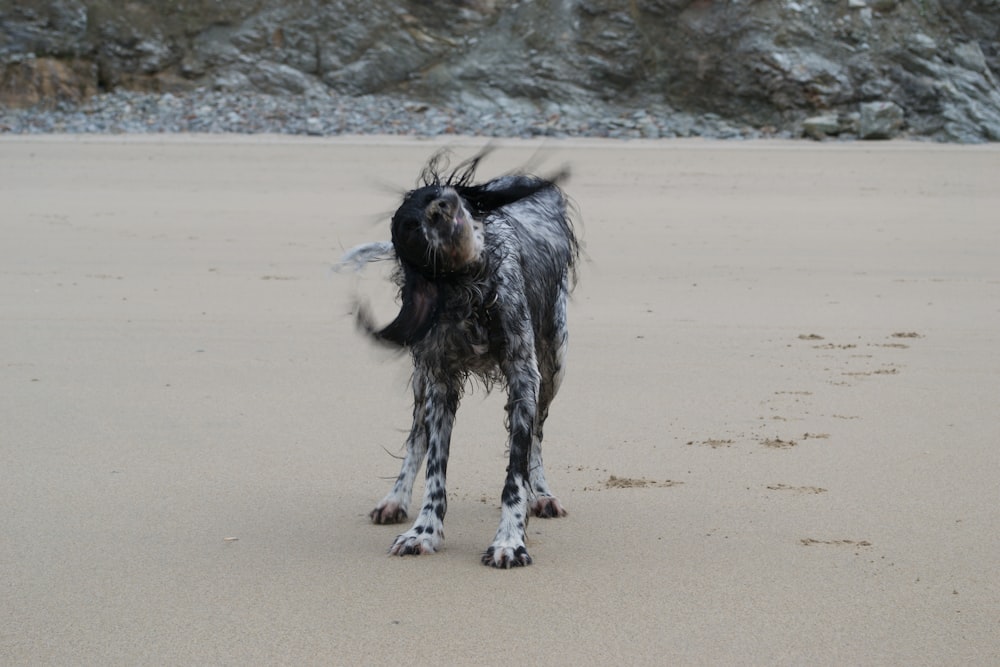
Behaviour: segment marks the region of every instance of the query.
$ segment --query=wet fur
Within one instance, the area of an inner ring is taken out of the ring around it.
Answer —
[[[545,478],[541,454],[544,422],[563,375],[567,341],[566,305],[575,277],[578,246],[558,182],[565,174],[546,179],[520,174],[508,175],[477,184],[473,181],[482,153],[443,176],[442,156],[433,158],[422,174],[421,186],[406,194],[392,221],[392,253],[396,258],[401,310],[391,324],[378,328],[365,308],[358,309],[359,324],[379,342],[409,351],[413,361],[413,421],[400,474],[389,492],[369,515],[378,524],[406,521],[416,474],[426,456],[426,481],[422,503],[412,526],[394,540],[389,553],[400,555],[432,553],[441,547],[447,502],[445,482],[452,427],[463,388],[471,374],[490,386],[501,383],[508,393],[509,464],[501,496],[501,518],[495,537],[482,556],[482,563],[503,569],[532,563],[524,542],[529,512],[542,517],[563,516],[567,513],[552,493]],[[355,265],[389,253],[385,243],[359,247],[344,258]]]

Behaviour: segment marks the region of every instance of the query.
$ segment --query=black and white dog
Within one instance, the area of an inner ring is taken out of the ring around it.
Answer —
[[[389,553],[400,555],[433,553],[441,546],[447,502],[445,482],[453,420],[469,375],[479,377],[488,388],[498,381],[508,389],[509,464],[503,489],[500,524],[493,541],[482,557],[482,563],[503,569],[532,563],[524,543],[529,511],[539,517],[561,517],[567,513],[548,486],[542,465],[541,444],[547,412],[563,377],[567,344],[567,300],[574,281],[578,245],[558,182],[565,174],[546,179],[521,174],[507,175],[477,185],[472,181],[484,151],[448,172],[443,154],[436,155],[422,171],[421,186],[407,193],[391,220],[391,243],[366,244],[349,252],[341,262],[359,267],[376,258],[394,257],[397,263],[396,280],[400,287],[401,311],[384,329],[375,326],[367,309],[359,307],[358,322],[375,340],[410,351],[413,362],[413,420],[400,473],[391,490],[369,515],[375,524],[406,521],[416,474],[426,454],[426,482],[422,504],[413,526],[394,540]]]

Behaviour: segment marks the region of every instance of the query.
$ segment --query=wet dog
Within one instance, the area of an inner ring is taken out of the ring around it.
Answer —
[[[362,328],[381,343],[408,350],[413,360],[413,419],[400,474],[389,492],[369,515],[377,525],[407,521],[415,477],[426,456],[426,480],[423,499],[413,525],[394,540],[389,553],[400,555],[433,553],[441,547],[446,506],[446,472],[453,423],[463,390],[471,375],[490,387],[499,383],[508,391],[509,464],[501,496],[501,518],[495,537],[482,556],[482,563],[503,569],[532,563],[524,542],[529,513],[542,517],[564,517],[566,511],[551,491],[545,477],[541,449],[545,421],[564,374],[567,345],[567,302],[574,281],[579,249],[559,183],[565,173],[549,179],[514,173],[476,184],[475,173],[484,152],[444,174],[442,154],[434,157],[421,174],[420,186],[406,194],[391,220],[391,243],[373,243],[353,249],[342,262],[358,266],[377,257],[392,257],[397,263],[395,278],[400,288],[401,312],[385,327],[376,326],[367,308],[358,307],[358,321]]]

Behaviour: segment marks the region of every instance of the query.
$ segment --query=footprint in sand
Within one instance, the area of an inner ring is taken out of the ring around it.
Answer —
[[[656,480],[644,478],[619,476],[612,474],[601,480],[595,485],[589,484],[582,487],[582,491],[599,491],[617,489],[656,488],[666,488],[680,485],[685,482],[674,480]],[[608,474],[607,469],[599,469],[576,465],[567,467],[567,472],[599,472]]]
[[[896,363],[880,363],[879,368],[849,369],[839,371],[840,377],[857,378],[900,374],[902,366]],[[888,337],[895,342],[883,343],[865,343],[869,347],[874,347],[886,349],[908,349],[909,345],[897,341],[901,339],[916,339],[924,337],[916,332],[901,331],[893,333]],[[814,349],[830,351],[856,350],[859,343],[846,343],[826,342],[822,344],[813,345]],[[855,360],[873,359],[874,355],[860,354],[852,354],[846,362],[842,362],[842,365],[852,365]],[[821,341],[826,340],[824,336],[813,333],[798,335],[799,340],[814,341]],[[831,379],[829,383],[840,386],[851,386],[848,381]]]
[[[799,541],[804,546],[815,546],[819,545],[826,546],[870,547],[874,545],[868,540],[851,540],[847,539],[833,540],[820,540],[812,538],[804,538]]]
[[[775,484],[766,486],[766,489],[774,491],[787,491],[799,495],[816,495],[826,493],[827,489],[821,487],[811,486],[793,486],[782,484]]]
[[[685,445],[694,445],[696,444],[704,446],[708,446],[714,449],[722,447],[728,447],[734,444],[734,439],[716,439],[710,438],[700,441],[688,441]]]
[[[797,446],[798,442],[794,440],[785,440],[775,437],[777,438],[768,438],[760,440],[760,444],[767,448],[776,449],[785,449]]]
[[[604,488],[609,489],[638,488],[665,488],[683,484],[683,482],[671,480],[658,481],[639,478],[618,477],[612,474],[608,479],[604,481]]]

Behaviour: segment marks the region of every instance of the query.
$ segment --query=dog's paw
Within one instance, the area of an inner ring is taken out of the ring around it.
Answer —
[[[547,496],[538,496],[531,504],[531,513],[535,516],[545,518],[563,517],[567,515],[567,511],[562,506],[556,497],[549,495]]]
[[[406,520],[408,517],[406,509],[399,503],[390,501],[382,501],[372,511],[369,516],[374,524],[389,524],[400,523]]]
[[[482,564],[497,568],[505,569],[530,565],[532,560],[523,543],[515,545],[501,545],[495,544],[490,546],[484,553],[482,557]]]
[[[429,526],[415,526],[397,537],[389,550],[390,555],[404,556],[409,555],[421,555],[434,553],[439,549],[443,539],[443,534],[440,528],[436,528]]]

